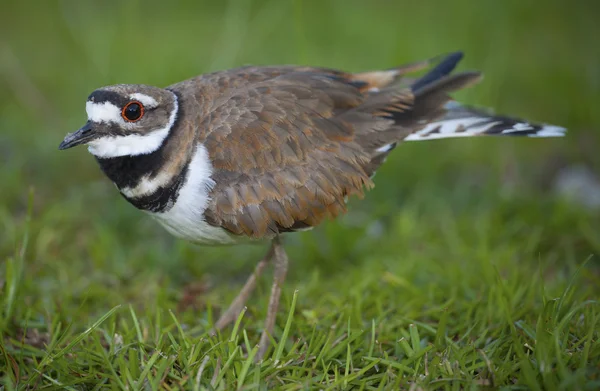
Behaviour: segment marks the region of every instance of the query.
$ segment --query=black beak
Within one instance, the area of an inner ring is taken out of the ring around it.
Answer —
[[[71,148],[78,145],[83,144],[93,139],[94,135],[90,121],[88,121],[85,125],[78,130],[72,133],[67,134],[67,135],[64,139],[59,146],[59,150]]]

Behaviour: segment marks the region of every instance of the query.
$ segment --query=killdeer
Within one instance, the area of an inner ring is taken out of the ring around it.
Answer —
[[[252,240],[271,240],[270,252],[258,264],[238,296],[215,324],[216,329],[224,328],[237,317],[255,286],[257,278],[269,263],[274,263],[274,277],[266,321],[259,343],[259,358],[264,355],[273,329],[281,291],[288,265],[288,259],[281,242],[282,234],[311,228],[346,211],[346,198],[351,195],[363,196],[364,190],[373,187],[372,177],[389,153],[401,142],[485,135],[543,137],[563,136],[566,130],[558,126],[540,125],[464,106],[452,100],[448,94],[480,80],[479,72],[451,73],[463,55],[459,52],[436,59],[418,62],[387,70],[352,74],[333,69],[287,66],[237,68],[199,76],[164,88],[123,84],[104,87],[91,92],[86,103],[88,121],[82,128],[66,136],[58,149],[65,149],[84,144],[127,201],[153,217],[175,236],[195,243],[231,245]],[[405,77],[409,73],[425,68],[436,63],[423,77]]]

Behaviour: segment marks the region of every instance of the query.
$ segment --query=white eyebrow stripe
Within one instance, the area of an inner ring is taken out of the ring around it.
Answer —
[[[128,96],[133,100],[136,100],[140,102],[145,106],[150,108],[154,108],[158,106],[158,102],[153,98],[152,97],[145,94],[139,93],[134,93]]]
[[[123,122],[121,115],[121,111],[118,107],[113,104],[109,102],[96,103],[88,101],[86,104],[86,110],[88,118],[91,122],[106,123],[112,122],[115,123],[119,123]]]

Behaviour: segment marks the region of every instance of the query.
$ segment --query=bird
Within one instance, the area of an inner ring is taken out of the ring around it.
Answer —
[[[233,245],[252,242],[270,242],[269,252],[259,262],[238,295],[213,326],[216,331],[225,328],[239,316],[265,268],[273,264],[274,274],[267,312],[256,359],[262,359],[268,348],[288,267],[288,258],[281,239],[284,235],[313,228],[346,212],[349,196],[361,197],[374,186],[373,176],[392,151],[403,142],[462,137],[493,136],[557,137],[565,135],[565,128],[492,113],[487,109],[464,105],[454,100],[449,94],[479,82],[483,75],[477,71],[453,72],[464,53],[453,52],[389,69],[354,73],[329,68],[291,65],[275,66],[246,66],[199,75],[164,88],[139,84],[118,84],[95,89],[86,100],[87,123],[77,131],[67,134],[58,148],[62,150],[84,144],[95,158],[101,169],[128,202],[156,219],[168,232],[181,239],[202,245]]]

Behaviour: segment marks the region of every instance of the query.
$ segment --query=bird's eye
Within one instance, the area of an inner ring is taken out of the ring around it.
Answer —
[[[125,121],[130,122],[135,122],[141,119],[144,113],[144,106],[140,102],[136,101],[131,101],[125,105],[122,111],[122,116]]]

